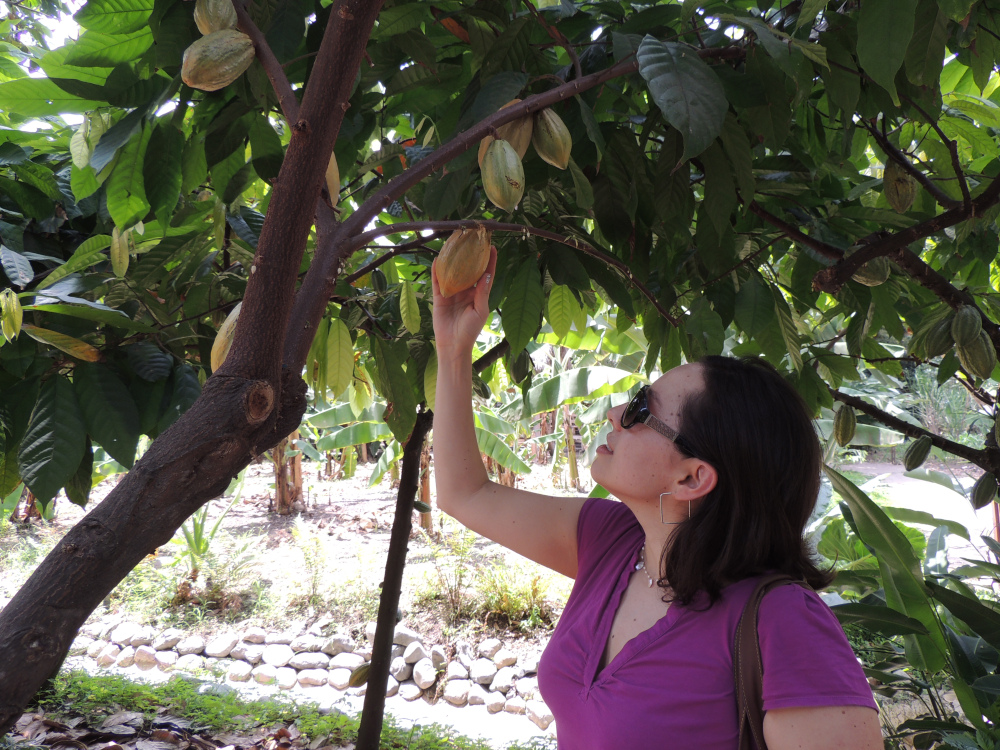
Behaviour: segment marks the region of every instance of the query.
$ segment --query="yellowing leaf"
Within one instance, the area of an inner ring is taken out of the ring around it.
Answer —
[[[101,352],[91,345],[79,339],[54,331],[37,327],[29,324],[23,324],[22,331],[39,342],[48,344],[78,359],[90,362],[95,362],[101,359]]]
[[[330,321],[326,350],[326,384],[335,399],[340,396],[352,381],[354,370],[354,359],[353,344],[350,333],[342,319],[336,318]]]

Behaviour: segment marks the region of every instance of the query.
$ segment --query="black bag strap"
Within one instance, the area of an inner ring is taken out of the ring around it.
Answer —
[[[767,575],[760,580],[749,599],[737,625],[734,646],[734,673],[738,712],[739,730],[739,750],[767,750],[763,733],[763,670],[759,646],[757,622],[762,599],[769,590],[781,585],[796,584],[812,590],[806,582],[783,573]]]

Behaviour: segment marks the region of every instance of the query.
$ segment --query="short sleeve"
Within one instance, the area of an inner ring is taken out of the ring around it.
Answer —
[[[581,574],[599,564],[619,543],[624,535],[641,533],[641,528],[630,509],[621,502],[600,498],[590,498],[583,505],[580,512],[577,531],[578,568]]]
[[[757,623],[763,668],[763,706],[765,711],[777,708],[820,706],[863,706],[877,709],[870,687],[859,663],[835,615],[816,593],[795,585],[783,585],[765,594]]]

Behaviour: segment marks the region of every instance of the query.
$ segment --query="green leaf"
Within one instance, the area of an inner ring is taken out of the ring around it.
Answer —
[[[556,285],[550,290],[547,307],[547,318],[556,336],[561,339],[568,333],[577,314],[579,307],[570,287],[562,285]]]
[[[132,468],[140,434],[140,425],[137,407],[126,386],[111,369],[101,364],[81,364],[74,369],[74,386],[81,413],[90,436],[114,459],[127,468]]]
[[[399,301],[401,318],[404,325],[409,332],[414,335],[418,334],[420,330],[421,316],[417,301],[416,295],[411,282],[404,280],[401,285]]]
[[[904,59],[907,78],[915,85],[939,85],[948,36],[948,19],[936,0],[920,0],[915,12],[914,34],[907,47]]]
[[[29,260],[20,253],[16,252],[0,244],[0,264],[11,283],[18,287],[23,288],[29,284],[35,276]]]
[[[65,60],[66,64],[87,67],[112,67],[121,63],[134,62],[153,45],[153,35],[148,25],[144,25],[136,31],[122,34],[109,34],[93,31],[85,31],[76,42],[72,43],[71,50]]]
[[[425,366],[423,377],[423,384],[425,400],[426,405],[429,410],[434,411],[436,400],[436,386],[438,367],[438,361],[436,351],[432,351]]]
[[[140,133],[132,138],[122,151],[122,155],[111,173],[107,185],[107,200],[108,210],[117,227],[124,230],[130,227],[143,218],[150,211],[150,205],[146,197],[143,173],[144,158],[152,133],[152,128],[144,128]]]
[[[530,467],[522,460],[497,436],[483,429],[476,427],[475,431],[480,452],[488,456],[501,466],[520,474],[530,474]]]
[[[544,303],[544,293],[538,268],[532,260],[523,264],[510,285],[507,297],[504,303],[501,316],[504,333],[510,344],[510,353],[515,356],[522,351],[538,330]]]
[[[191,407],[201,394],[201,385],[196,372],[189,364],[179,364],[173,368],[172,384],[173,388],[170,401],[157,423],[157,432],[162,433],[169,427],[185,412]]]
[[[721,82],[708,66],[702,61],[694,49],[684,44],[660,42],[648,34],[640,45],[638,56],[640,73],[647,82],[650,93],[669,123],[682,134],[685,146],[680,160],[686,160],[703,152],[721,132],[728,105]]]
[[[18,457],[18,464],[21,477],[34,495],[43,504],[49,503],[57,493],[75,474],[84,456],[86,445],[86,431],[72,384],[64,376],[56,375],[43,383],[29,421],[28,429],[22,440]]]
[[[377,26],[374,35],[381,38],[403,33],[420,26],[425,19],[429,20],[428,15],[428,9],[420,3],[411,3],[384,10],[379,14]]]
[[[517,433],[517,426],[509,422],[484,411],[477,411],[474,413],[476,426],[489,432],[497,435],[501,434],[512,435]]]
[[[771,323],[775,316],[775,303],[768,287],[755,273],[742,282],[736,296],[735,311],[735,321],[751,338],[755,338],[763,332]]]
[[[148,324],[132,320],[122,312],[110,309],[101,309],[86,305],[77,305],[54,303],[50,304],[25,305],[23,309],[27,311],[47,312],[82,319],[96,321],[134,332],[150,333],[157,332],[157,328]]]
[[[261,179],[268,181],[278,176],[284,155],[280,139],[274,128],[266,117],[259,115],[250,122],[249,135],[251,150],[251,160],[254,170]]]
[[[21,327],[23,332],[35,340],[52,346],[80,360],[91,362],[99,360],[101,356],[100,352],[93,346],[81,340],[59,332],[26,324]]]
[[[339,318],[333,318],[330,322],[326,348],[326,386],[334,398],[339,398],[351,383],[353,378],[355,361],[352,338],[343,320]]]
[[[88,30],[112,34],[119,34],[137,31],[145,26],[153,9],[154,0],[89,0],[82,9],[75,14],[74,18],[81,27]]]
[[[93,447],[88,437],[85,447],[84,455],[75,473],[65,485],[65,491],[69,500],[80,507],[85,507],[89,499],[90,492],[93,486],[93,468],[94,458]]]
[[[179,200],[182,181],[183,152],[185,144],[184,134],[165,119],[157,124],[153,130],[144,153],[142,168],[142,176],[145,194],[151,209],[163,226],[168,225],[170,217]]]
[[[896,91],[894,79],[904,60],[914,29],[917,0],[866,0],[861,6],[858,22],[857,56],[862,69],[891,95],[894,105],[899,106],[899,98]]]
[[[416,420],[416,400],[411,386],[402,365],[402,359],[391,345],[374,335],[371,339],[372,345],[372,353],[375,360],[378,380],[377,385],[379,392],[388,403],[383,417],[397,440],[403,443],[408,439]]]
[[[110,247],[112,238],[108,235],[93,235],[78,246],[67,262],[52,271],[37,285],[36,289],[40,290],[71,274],[85,269],[106,259],[103,251]]]
[[[799,9],[799,16],[796,25],[796,31],[804,26],[812,27],[818,13],[826,7],[828,0],[804,0]]]
[[[323,436],[317,442],[317,449],[321,451],[329,451],[357,445],[388,440],[392,438],[392,433],[384,423],[366,422],[360,422],[355,424],[338,429]]]
[[[50,168],[30,161],[12,166],[12,172],[23,182],[35,188],[53,201],[63,201],[64,197]]]
[[[0,195],[6,194],[17,204],[28,217],[40,220],[48,219],[52,214],[54,207],[53,202],[37,189],[20,181],[16,181],[0,175]]]
[[[755,180],[753,174],[752,156],[749,138],[735,116],[727,112],[721,136],[722,144],[736,180],[736,185],[744,205],[748,205],[754,199],[755,189]]]
[[[944,605],[952,615],[966,623],[972,631],[993,647],[1000,650],[1000,613],[982,603],[978,598],[970,597],[946,588],[929,579],[924,582],[930,590],[933,597]]]
[[[638,376],[627,370],[605,366],[594,366],[567,370],[541,383],[532,386],[528,393],[528,401],[533,414],[552,410],[563,404],[595,399],[605,395],[627,391],[638,381]],[[506,411],[513,412],[521,405],[515,400]]]
[[[593,206],[594,200],[593,190],[590,182],[573,159],[571,158],[569,164],[569,168],[573,181],[577,204],[583,210],[589,209]]]
[[[342,403],[332,408],[308,417],[307,420],[312,427],[319,429],[328,429],[357,421],[378,422],[382,420],[383,408],[379,403],[356,415],[350,404]]]
[[[53,82],[44,78],[25,78],[0,84],[0,98],[7,112],[16,112],[23,117],[47,117],[54,114],[77,113],[84,113],[101,106],[101,102],[78,97],[67,93]]]
[[[368,486],[373,487],[379,483],[392,464],[398,461],[402,456],[402,451],[398,442],[394,440],[386,444],[385,449],[377,462],[370,478]]]
[[[792,313],[787,302],[779,289],[774,286],[770,286],[771,291],[774,301],[774,307],[782,337],[787,348],[793,366],[797,371],[802,369],[801,340]]]
[[[842,625],[853,624],[859,624],[869,629],[888,637],[911,634],[929,634],[927,628],[919,621],[905,615],[885,606],[858,604],[851,604],[834,605],[831,609]]]

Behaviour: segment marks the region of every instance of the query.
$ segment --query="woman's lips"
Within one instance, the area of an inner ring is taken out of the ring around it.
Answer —
[[[601,454],[613,455],[613,452],[606,444],[602,444],[596,449],[596,453]]]

